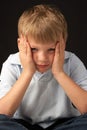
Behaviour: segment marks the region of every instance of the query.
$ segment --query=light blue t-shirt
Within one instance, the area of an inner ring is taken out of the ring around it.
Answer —
[[[81,114],[80,113],[74,106],[70,100],[67,96],[63,89],[60,85],[56,80],[53,75],[50,68],[50,70],[41,74],[40,72],[36,71],[27,89],[19,108],[18,109],[15,113],[14,116],[16,118],[22,118],[28,121],[33,124],[35,124],[36,123],[45,128],[52,124],[56,119],[60,118],[77,116]],[[23,68],[22,68],[19,57],[19,53],[15,53],[17,54],[11,54],[8,58],[4,63],[2,67],[1,74],[0,96],[1,97],[2,97],[9,91],[20,75],[22,71]],[[74,54],[70,52],[66,51],[65,52],[64,71],[66,72],[68,76],[69,76],[79,85],[84,89],[87,90],[87,72],[86,68],[79,58]]]

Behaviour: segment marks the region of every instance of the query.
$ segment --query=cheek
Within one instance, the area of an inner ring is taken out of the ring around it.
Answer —
[[[51,65],[53,62],[55,53],[54,55],[54,53],[52,54],[48,54],[47,59],[47,60]],[[33,53],[32,56],[34,62],[37,63],[38,61],[38,55],[35,53]]]
[[[51,56],[50,54],[49,60],[52,65],[54,58],[54,54],[52,54]]]
[[[35,54],[33,53],[32,52],[32,57],[34,62],[36,63],[37,60],[35,59],[37,59]]]

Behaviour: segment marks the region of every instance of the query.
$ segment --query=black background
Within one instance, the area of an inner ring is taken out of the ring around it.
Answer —
[[[60,9],[65,16],[68,24],[68,31],[69,35],[67,43],[66,50],[69,50],[73,52],[82,60],[86,67],[87,67],[87,53],[86,49],[87,39],[87,7],[86,0],[6,0],[1,0],[0,3],[0,70],[2,66],[2,63],[6,60],[10,53],[14,53],[18,51],[17,44],[17,25],[18,19],[19,17],[26,8],[31,7],[34,5],[39,4],[53,4],[60,8]]]

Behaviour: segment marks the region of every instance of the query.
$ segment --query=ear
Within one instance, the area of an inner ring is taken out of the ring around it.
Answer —
[[[17,38],[17,44],[19,50],[20,38]]]
[[[17,38],[17,43],[21,42],[20,41],[20,38]]]
[[[64,39],[64,49],[66,49],[66,41]]]
[[[64,51],[66,47],[66,40],[62,37],[61,36],[61,40],[63,47]]]

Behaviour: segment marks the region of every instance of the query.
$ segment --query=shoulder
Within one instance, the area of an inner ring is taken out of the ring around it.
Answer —
[[[75,53],[69,51],[65,51],[65,59],[67,59],[76,58],[77,57]]]
[[[65,61],[65,69],[66,71],[69,75],[76,83],[80,84],[80,86],[84,86],[84,88],[85,88],[84,84],[85,86],[87,83],[87,71],[86,67],[79,57],[75,54],[71,52],[67,52],[66,50],[65,54],[65,58],[66,56]]]
[[[15,64],[20,65],[21,65],[19,56],[19,52],[13,54],[12,55],[11,53],[3,64],[7,64],[6,63],[17,65]]]
[[[70,72],[76,72],[74,73],[81,72],[83,73],[83,72],[86,73],[87,73],[87,71],[86,67],[79,57],[75,54],[71,52],[66,51],[65,54],[65,66],[67,66],[69,68]]]
[[[70,62],[68,63],[75,64],[80,64],[78,63],[82,64],[83,64],[83,63],[79,57],[74,53],[69,51],[65,51],[65,62],[66,60]]]
[[[11,70],[13,73],[13,69],[15,72],[15,69],[20,68],[22,67],[19,56],[19,52],[13,54],[12,55],[11,53],[2,65],[2,67],[1,71],[3,70],[7,71],[5,70]]]
[[[1,77],[2,81],[5,80],[7,80],[4,82],[9,81],[10,81],[12,77],[12,81],[14,78],[14,82],[20,74],[22,69],[21,66],[19,55],[18,51],[17,53],[11,54],[10,54],[6,60],[2,65],[1,72]]]

